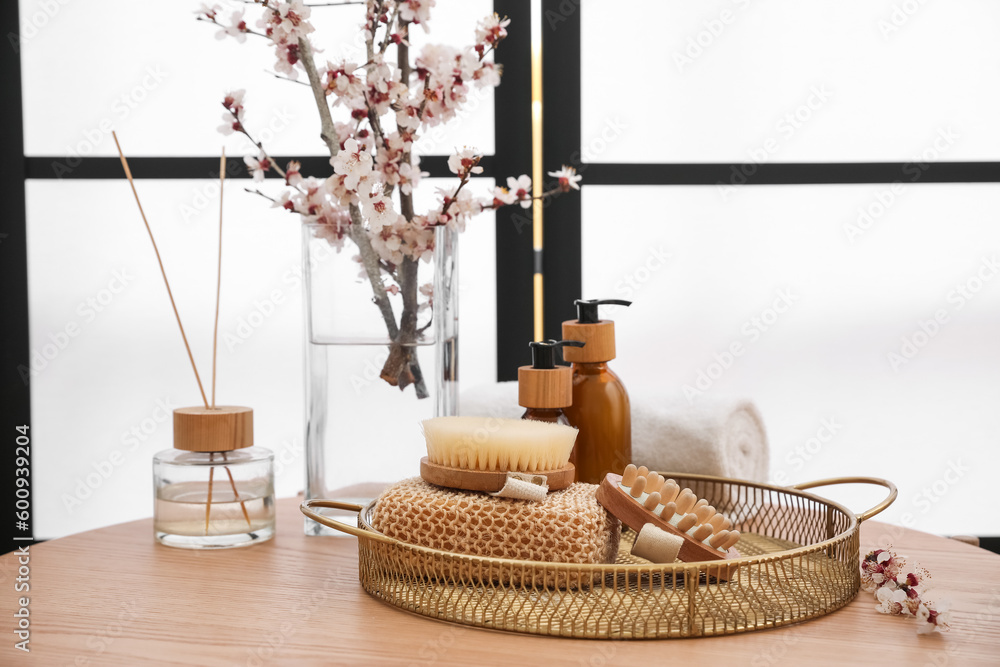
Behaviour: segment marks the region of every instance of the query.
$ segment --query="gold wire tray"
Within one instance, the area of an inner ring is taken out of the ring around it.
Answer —
[[[512,560],[456,554],[401,542],[379,533],[371,526],[375,502],[363,506],[327,500],[308,500],[300,510],[316,522],[358,537],[360,582],[366,591],[378,599],[418,615],[482,628],[554,636],[607,639],[669,638],[725,635],[786,625],[827,614],[849,603],[859,590],[859,524],[882,511],[896,499],[896,487],[887,480],[865,477],[835,478],[786,487],[693,474],[669,475],[731,518],[743,535],[737,547],[743,557],[724,563],[737,569],[725,582],[714,577],[720,562],[654,564],[629,554],[635,533],[624,531],[615,565],[587,565]],[[888,498],[857,516],[841,505],[805,491],[815,486],[868,482],[889,489]],[[358,512],[358,528],[313,511],[321,507]]]

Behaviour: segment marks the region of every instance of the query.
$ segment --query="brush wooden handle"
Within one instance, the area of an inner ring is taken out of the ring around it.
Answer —
[[[627,526],[638,533],[646,523],[651,523],[665,531],[683,538],[684,542],[679,551],[678,558],[685,562],[714,561],[731,559],[741,557],[734,547],[724,553],[697,541],[689,535],[679,530],[669,522],[663,520],[641,504],[620,486],[623,476],[612,473],[608,473],[597,489],[596,495],[598,501],[605,509],[618,518]],[[717,569],[710,567],[709,574],[723,580],[729,579],[735,571],[735,567],[721,567]]]
[[[420,476],[429,483],[457,489],[495,493],[503,488],[507,479],[507,471],[484,471],[460,469],[433,463],[425,455],[420,462]],[[575,477],[575,467],[568,462],[565,467],[556,470],[542,471],[527,474],[545,475],[549,491],[561,490],[571,485]]]

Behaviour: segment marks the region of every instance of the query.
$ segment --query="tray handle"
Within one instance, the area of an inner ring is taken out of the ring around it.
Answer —
[[[396,540],[376,532],[368,531],[347,524],[330,517],[325,516],[315,511],[314,508],[326,508],[350,511],[360,514],[363,509],[361,505],[330,500],[310,499],[301,503],[300,510],[305,516],[325,526],[354,536],[358,538],[371,539],[389,544],[394,544]]]
[[[882,478],[868,477],[838,477],[801,483],[790,486],[789,488],[799,490],[806,490],[816,487],[843,484],[865,483],[884,487],[889,490],[889,496],[873,507],[855,516],[860,523],[877,515],[887,508],[896,500],[898,493],[896,486],[891,482]]]

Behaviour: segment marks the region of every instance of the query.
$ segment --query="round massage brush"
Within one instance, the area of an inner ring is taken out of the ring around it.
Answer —
[[[495,493],[504,488],[512,474],[524,483],[546,486],[548,491],[564,489],[574,483],[575,469],[569,460],[576,439],[577,429],[563,425],[536,421],[485,417],[438,417],[422,422],[428,455],[421,459],[420,474],[425,481],[436,485],[465,490]]]
[[[609,472],[598,488],[597,497],[602,506],[639,534],[632,554],[657,562],[671,562],[677,558],[685,562],[733,559],[741,556],[734,547],[740,538],[739,531],[732,530],[732,522],[704,499],[699,499],[691,489],[681,489],[673,479],[666,479],[643,466],[638,468],[630,463],[621,476]],[[733,568],[721,568],[715,576],[721,579],[730,578]]]

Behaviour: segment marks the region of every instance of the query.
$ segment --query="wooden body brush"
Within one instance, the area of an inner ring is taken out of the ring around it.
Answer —
[[[549,491],[564,489],[574,482],[575,468],[569,461],[578,430],[565,425],[534,421],[485,417],[438,417],[422,422],[428,455],[421,459],[420,474],[425,481],[441,486],[472,491],[498,492],[505,487],[512,473],[527,483],[546,486]]]
[[[673,545],[669,553],[685,562],[691,562],[739,558],[740,554],[734,547],[741,537],[739,531],[733,530],[731,521],[704,500],[699,498],[689,489],[681,489],[676,482],[649,471],[645,466],[639,468],[629,463],[623,475],[607,474],[597,490],[597,499],[607,510],[619,518],[623,523],[642,535],[651,533],[647,523],[668,534],[682,539],[681,543],[674,539],[662,540]],[[659,563],[667,559],[649,558]],[[728,578],[725,572],[719,578]]]

